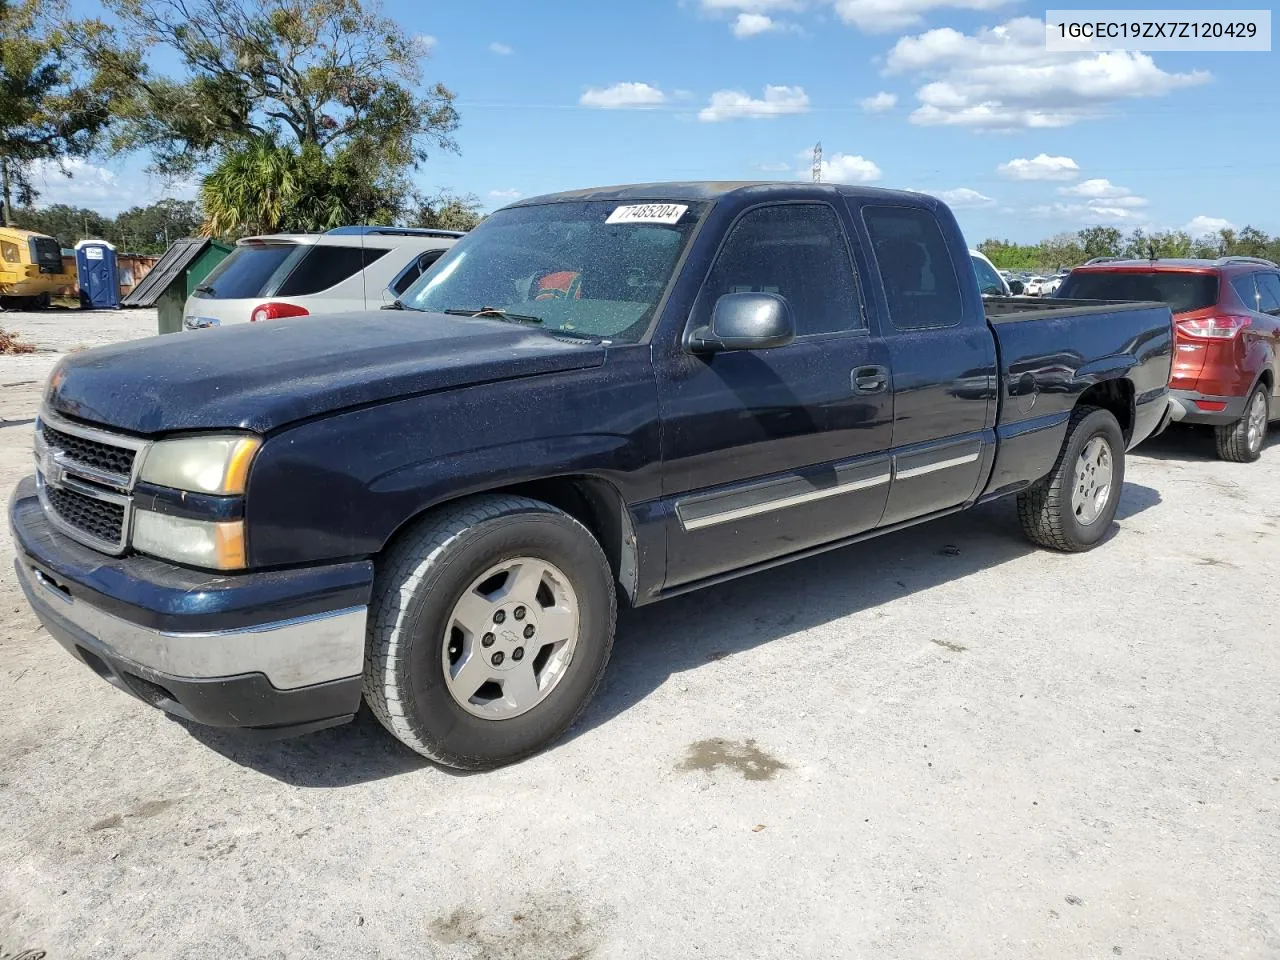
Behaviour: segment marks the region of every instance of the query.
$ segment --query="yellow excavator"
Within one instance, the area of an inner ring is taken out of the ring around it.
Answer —
[[[73,266],[68,270],[64,265],[60,244],[55,238],[14,227],[0,226],[0,306],[7,308],[48,307],[53,296],[71,292],[76,285],[77,277]]]

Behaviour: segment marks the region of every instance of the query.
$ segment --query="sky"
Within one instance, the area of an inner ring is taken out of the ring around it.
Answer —
[[[423,79],[442,82],[457,94],[459,154],[437,153],[415,175],[422,188],[474,193],[489,210],[522,196],[597,185],[677,179],[810,179],[812,146],[822,142],[825,180],[912,189],[940,196],[952,205],[971,243],[992,237],[1028,242],[1100,222],[1125,229],[1186,229],[1195,234],[1250,224],[1280,234],[1276,182],[1280,174],[1280,60],[1271,52],[1047,53],[1042,7],[1015,0],[668,0],[531,3],[526,0],[385,0],[384,11],[423,43]],[[146,174],[146,156],[79,161],[70,180],[52,170],[35,181],[44,201],[82,204],[109,213],[167,195],[192,196],[191,184],[167,185]]]

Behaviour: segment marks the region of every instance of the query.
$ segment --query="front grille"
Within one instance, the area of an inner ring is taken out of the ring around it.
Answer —
[[[46,445],[61,452],[66,461],[102,472],[119,476],[127,482],[131,475],[136,455],[135,450],[69,434],[42,423],[41,428]]]
[[[98,499],[69,488],[45,485],[44,491],[52,510],[61,521],[76,530],[105,544],[116,545],[123,541],[125,505]]]

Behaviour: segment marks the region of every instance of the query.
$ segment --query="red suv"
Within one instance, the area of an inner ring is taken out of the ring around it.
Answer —
[[[1220,459],[1247,463],[1259,459],[1270,420],[1280,418],[1280,268],[1272,261],[1249,257],[1227,257],[1216,260],[1176,259],[1143,261],[1114,259],[1094,260],[1072,271],[1056,293],[1056,298],[1155,301],[1167,303],[1175,314],[1176,350],[1170,383],[1174,420],[1213,426]]]

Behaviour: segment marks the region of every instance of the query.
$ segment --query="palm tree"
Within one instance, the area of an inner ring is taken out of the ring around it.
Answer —
[[[304,189],[301,159],[291,147],[276,145],[270,138],[260,138],[242,149],[229,152],[203,180],[200,190],[200,203],[206,216],[205,232],[211,235],[226,236],[279,232]]]

